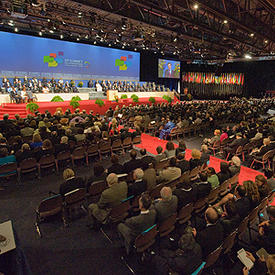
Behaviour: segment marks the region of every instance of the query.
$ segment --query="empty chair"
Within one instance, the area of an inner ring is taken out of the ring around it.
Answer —
[[[0,178],[8,178],[12,176],[17,176],[17,163],[15,162],[13,163],[8,163],[1,165],[0,166]]]
[[[72,159],[71,160],[71,155],[70,151],[62,151],[58,153],[55,160],[56,164],[56,168],[58,172],[59,171],[59,167],[61,163],[63,164],[67,163],[66,164],[70,163]]]
[[[68,224],[68,219],[72,219],[71,218],[72,209],[80,208],[82,205],[86,196],[86,190],[83,188],[79,188],[65,194],[64,197],[63,221],[65,226],[69,225]]]
[[[157,226],[156,224],[154,225],[143,232],[135,239],[135,243],[134,247],[135,247],[137,252],[140,253],[141,253],[145,251],[155,243],[155,239],[158,233],[157,230]]]
[[[125,152],[126,152],[127,149],[131,149],[132,147],[132,138],[130,137],[126,137],[123,141],[122,145]]]
[[[100,157],[102,160],[102,156],[107,154],[111,154],[111,141],[102,141],[99,143],[99,147]]]
[[[18,170],[18,176],[19,180],[21,179],[21,175],[24,174],[30,173],[36,171],[37,171],[38,167],[37,166],[37,162],[35,158],[27,158],[29,159],[24,159],[20,164]]]
[[[53,154],[46,154],[48,155],[43,155],[38,162],[38,169],[39,177],[41,177],[41,169],[54,168],[56,167],[56,170],[58,170],[58,167],[56,165],[55,158]]]
[[[86,153],[85,148],[81,146],[82,147],[78,147],[74,149],[71,156],[72,159],[72,163],[74,167],[75,165],[75,160],[84,160],[86,157]]]
[[[88,192],[88,196],[91,197],[92,197],[93,201],[97,201],[97,198],[98,200],[101,194],[107,187],[107,185],[105,181],[95,181],[94,183],[93,181],[89,188]]]
[[[117,152],[121,152],[123,149],[121,139],[115,139],[117,140],[113,141],[112,146],[112,151],[113,153]]]
[[[237,230],[236,230],[233,232],[228,236],[226,238],[224,241],[223,246],[223,253],[225,254],[229,253],[234,245],[237,233]]]
[[[212,267],[217,261],[222,251],[222,246],[219,247],[208,255],[206,261],[206,265],[205,263],[204,269],[206,269]]]
[[[37,232],[38,233],[41,238],[42,236],[42,234],[40,228],[40,223],[45,219],[48,217],[55,215],[61,212],[63,203],[62,196],[58,194],[45,199],[41,202],[36,210],[35,209],[36,215],[36,221],[35,225]]]
[[[141,142],[141,136],[137,136],[133,138],[132,143],[135,144],[140,144]]]
[[[178,219],[177,217],[179,224],[181,224],[185,223],[191,219],[192,215],[193,207],[193,203],[190,203],[182,207],[178,214]]]
[[[177,217],[177,213],[175,213],[169,217],[165,220],[159,224],[158,229],[158,230],[160,237],[166,236],[174,230]]]
[[[97,157],[99,156],[98,145],[97,143],[93,143],[95,144],[90,144],[87,148],[86,156],[86,160],[87,166],[89,162],[89,158],[93,157]]]

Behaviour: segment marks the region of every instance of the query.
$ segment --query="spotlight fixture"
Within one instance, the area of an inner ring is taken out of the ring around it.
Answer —
[[[265,40],[264,43],[267,44],[268,42],[268,40]]]
[[[134,51],[137,51],[137,48],[134,48]]]
[[[94,44],[97,44],[96,40],[95,42],[94,40]]]
[[[198,4],[194,4],[193,8],[196,10],[199,8]]]
[[[63,39],[64,37],[62,33],[60,36],[60,39]]]
[[[54,32],[53,30],[49,30],[49,31],[52,35]]]
[[[81,38],[77,37],[77,41],[81,40],[79,39]]]
[[[18,32],[18,28],[17,27],[13,29],[15,30],[13,31]]]
[[[251,32],[250,37],[254,37],[254,33],[252,33]]]
[[[226,24],[228,23],[228,20],[224,20],[223,23]]]
[[[176,36],[173,40],[173,42],[177,42],[178,38]]]
[[[245,56],[245,59],[252,59],[251,55],[247,54],[245,54],[244,58]]]
[[[42,36],[43,35],[41,31],[39,32],[39,36]]]

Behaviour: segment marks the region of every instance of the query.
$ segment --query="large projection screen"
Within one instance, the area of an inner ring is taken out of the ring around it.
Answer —
[[[140,67],[140,54],[136,52],[122,50],[85,44],[57,40],[3,32],[0,32],[1,49],[0,72],[0,77],[25,77],[47,78],[84,80],[93,79],[120,80],[139,81]]]

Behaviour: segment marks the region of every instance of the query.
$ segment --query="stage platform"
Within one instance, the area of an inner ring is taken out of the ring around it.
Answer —
[[[144,98],[140,98],[138,103],[134,102],[131,98],[120,100],[118,101],[120,102],[104,100],[105,105],[101,107],[99,105],[95,104],[95,100],[83,100],[79,101],[80,105],[80,110],[85,110],[88,114],[92,110],[94,114],[98,113],[101,115],[105,114],[105,113],[110,107],[114,109],[117,105],[121,109],[123,105],[128,106],[130,105],[151,104],[149,101],[149,97]],[[18,114],[23,118],[27,116],[28,112],[26,110],[26,104],[4,103],[0,108],[0,119],[2,119],[4,114],[9,114],[10,118],[14,118],[14,114]],[[74,111],[70,105],[70,101],[66,101],[62,102],[37,102],[39,108],[38,112],[43,113],[47,110],[52,114],[54,114],[57,108],[61,107],[64,113],[68,107],[73,113]],[[161,103],[168,103],[160,97],[155,97],[156,104]],[[174,102],[178,99],[175,98]]]
[[[98,98],[101,99],[107,99],[107,97],[101,92],[94,91],[94,89],[90,88],[78,88],[79,92],[80,93],[35,93],[38,102],[50,102],[54,96],[58,96],[62,97],[64,101],[70,101],[72,97],[77,95],[83,100],[94,100]],[[162,95],[167,95],[171,97],[173,100],[174,96],[174,92],[128,92],[130,93],[124,92],[118,92],[118,96],[120,99],[121,95],[126,94],[130,99],[131,95],[135,94],[140,98],[158,97],[162,98],[164,96]],[[10,98],[9,94],[0,94],[0,105],[4,103],[10,103]]]

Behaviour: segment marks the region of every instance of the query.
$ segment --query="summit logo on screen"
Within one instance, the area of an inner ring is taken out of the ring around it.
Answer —
[[[58,52],[58,56],[56,53],[51,53],[47,56],[44,56],[43,60],[45,61],[43,62],[48,64],[48,67],[56,67],[60,64],[63,64],[64,62],[64,58],[63,60],[64,53],[62,52]]]
[[[115,62],[115,66],[118,67],[119,67],[119,71],[126,71],[132,64],[131,60],[130,62],[129,60],[133,59],[133,56],[132,55],[128,55],[128,59],[128,61],[126,56],[121,56],[120,59],[116,59]]]

